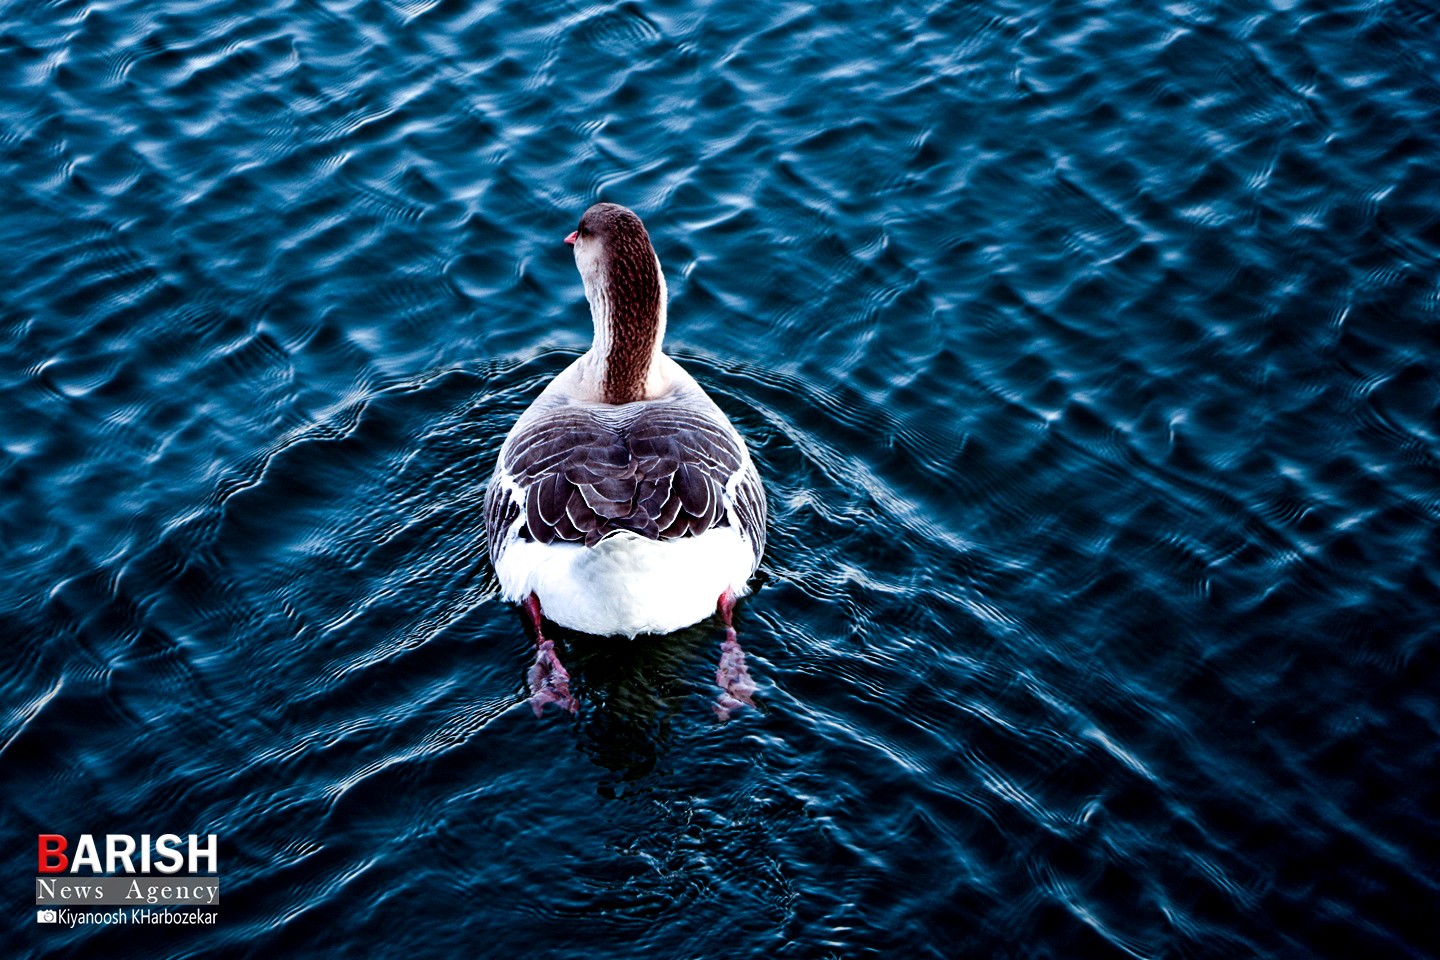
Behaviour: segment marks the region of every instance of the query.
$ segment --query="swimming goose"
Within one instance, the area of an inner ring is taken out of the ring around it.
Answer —
[[[557,375],[515,423],[503,443],[484,504],[490,555],[505,600],[521,603],[536,636],[537,656],[529,672],[532,705],[538,715],[548,701],[574,712],[566,672],[541,630],[541,618],[589,634],[633,637],[642,633],[669,633],[698,622],[718,611],[727,630],[717,680],[723,691],[716,711],[724,717],[754,692],[732,624],[733,603],[745,594],[765,546],[766,503],[761,483],[742,437],[698,383],[661,349],[667,317],[667,285],[646,229],[635,212],[614,203],[590,206],[565,242],[571,244],[595,325],[593,347]]]

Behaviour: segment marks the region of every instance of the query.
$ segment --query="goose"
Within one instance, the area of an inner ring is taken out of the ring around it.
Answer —
[[[542,619],[585,634],[627,637],[674,632],[718,613],[726,631],[716,680],[722,691],[715,711],[723,719],[739,706],[753,706],[751,682],[732,622],[735,602],[746,594],[765,548],[767,507],[762,483],[742,436],[694,378],[661,350],[667,319],[667,289],[661,265],[641,219],[627,207],[603,202],[589,207],[565,242],[571,245],[592,315],[594,336],[591,348],[557,375],[519,417],[503,441],[484,504],[490,558],[505,601],[519,603],[536,639],[536,658],[527,675],[531,704],[538,717],[548,702],[575,713],[568,674],[542,630]]]

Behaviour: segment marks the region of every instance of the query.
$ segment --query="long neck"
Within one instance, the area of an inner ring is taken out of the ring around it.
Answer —
[[[602,402],[616,404],[645,399],[652,366],[659,355],[666,324],[666,286],[658,261],[648,245],[642,255],[610,257],[606,268],[585,279],[585,287],[594,323],[593,355],[598,365],[597,378]]]

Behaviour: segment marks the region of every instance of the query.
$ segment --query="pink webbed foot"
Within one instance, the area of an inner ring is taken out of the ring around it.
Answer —
[[[536,659],[527,672],[527,680],[531,695],[529,701],[537,717],[542,715],[546,703],[553,703],[573,714],[578,711],[578,703],[570,693],[568,672],[555,654],[553,642],[547,639],[538,645]]]
[[[578,711],[578,703],[569,691],[569,674],[555,653],[553,641],[544,637],[541,628],[542,615],[538,598],[533,592],[523,605],[526,615],[534,630],[537,646],[535,661],[527,672],[527,682],[531,694],[529,702],[536,716],[542,716],[545,704],[552,703],[573,714]]]
[[[728,589],[719,599],[718,608],[726,633],[726,638],[722,644],[716,680],[721,690],[720,696],[714,706],[717,717],[721,720],[727,720],[733,711],[745,706],[754,707],[753,695],[756,687],[748,672],[744,652],[739,643],[733,624],[734,597]]]

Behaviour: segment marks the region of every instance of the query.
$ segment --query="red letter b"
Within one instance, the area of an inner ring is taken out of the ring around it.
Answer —
[[[59,873],[65,871],[69,864],[68,858],[63,852],[67,846],[67,841],[62,835],[46,835],[38,836],[38,871],[43,874],[48,873]]]

